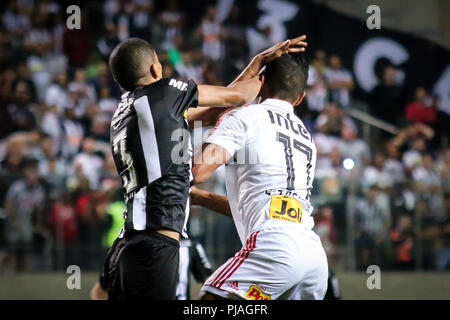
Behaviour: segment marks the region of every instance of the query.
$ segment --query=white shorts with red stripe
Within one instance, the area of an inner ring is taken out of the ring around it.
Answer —
[[[237,254],[218,269],[205,283],[201,290],[200,296],[207,292],[229,299],[265,300],[276,299],[290,300],[321,299],[326,295],[328,272],[327,259],[320,240],[316,233],[310,230],[299,227],[279,227],[264,229],[253,233],[248,237],[244,246]]]

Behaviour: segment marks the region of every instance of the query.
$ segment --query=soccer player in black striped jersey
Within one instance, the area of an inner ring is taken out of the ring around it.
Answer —
[[[214,123],[220,112],[219,106],[225,107],[242,105],[255,99],[261,85],[258,74],[268,57],[278,56],[291,50],[300,50],[297,43],[286,42],[280,43],[256,57],[234,82],[227,87],[197,85],[193,80],[183,81],[162,78],[162,68],[155,51],[147,41],[141,39],[131,38],[119,44],[111,54],[109,64],[115,80],[124,92],[111,122],[111,145],[115,164],[125,190],[125,199],[127,206],[124,229],[108,255],[105,265],[105,275],[108,286],[108,295],[110,299],[174,299],[176,286],[179,258],[178,253],[180,235],[185,237],[185,229],[188,216],[189,194],[192,179],[191,166],[192,149],[187,131],[188,121],[203,120],[209,123]],[[183,116],[187,112],[187,119]]]

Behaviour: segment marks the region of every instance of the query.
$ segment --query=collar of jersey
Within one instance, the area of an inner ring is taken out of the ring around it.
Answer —
[[[263,104],[273,106],[281,109],[288,112],[292,112],[293,111],[293,107],[292,104],[286,101],[277,99],[270,98],[266,98],[261,104]]]

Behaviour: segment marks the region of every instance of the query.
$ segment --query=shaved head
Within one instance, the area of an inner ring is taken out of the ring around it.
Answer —
[[[136,38],[130,38],[120,43],[112,52],[109,59],[109,64],[111,72],[116,82],[125,90],[130,91],[134,89],[140,85],[141,80],[152,76],[150,70],[150,66],[158,61],[154,48],[145,40]]]

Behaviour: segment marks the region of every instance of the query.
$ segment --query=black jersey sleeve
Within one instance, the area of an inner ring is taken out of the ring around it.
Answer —
[[[173,115],[177,117],[182,116],[185,111],[186,110],[191,107],[198,107],[198,88],[196,83],[192,80],[184,81],[173,79],[165,79],[166,82],[165,87],[166,93],[165,97],[171,100],[169,104],[172,109],[171,111]]]

